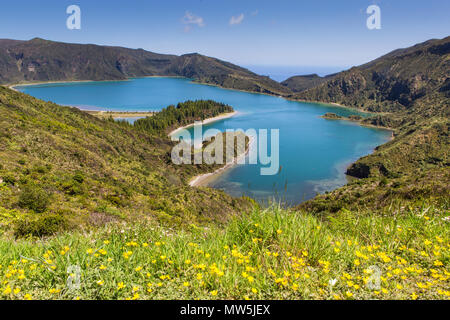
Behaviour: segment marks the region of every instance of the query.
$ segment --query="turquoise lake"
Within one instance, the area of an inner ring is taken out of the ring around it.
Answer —
[[[220,130],[235,129],[279,129],[280,139],[280,149],[279,156],[281,169],[276,175],[268,176],[260,175],[261,164],[251,165],[237,165],[210,181],[207,186],[222,189],[234,196],[248,195],[264,202],[273,200],[296,204],[311,198],[316,194],[332,190],[345,184],[347,180],[345,174],[346,167],[359,158],[372,152],[375,147],[388,141],[391,136],[391,131],[364,127],[348,121],[328,120],[319,117],[327,112],[331,112],[344,116],[352,114],[365,115],[354,110],[323,104],[296,102],[273,96],[243,92],[193,83],[189,79],[175,78],[140,78],[124,81],[86,82],[51,84],[17,87],[18,90],[44,100],[85,109],[124,111],[157,111],[169,105],[187,100],[210,99],[229,104],[238,112],[236,116],[207,125],[203,129],[216,128]]]

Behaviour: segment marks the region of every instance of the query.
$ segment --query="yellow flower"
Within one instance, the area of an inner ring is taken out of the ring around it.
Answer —
[[[60,289],[51,288],[50,290],[49,288],[49,293],[54,294],[56,294],[60,292]]]
[[[124,284],[123,282],[119,282],[117,286],[118,291],[119,290],[123,289],[125,285]]]
[[[107,267],[103,265],[102,264],[99,268],[100,270],[104,270],[108,268]]]
[[[255,288],[253,288],[251,289],[254,294],[255,294],[259,291]]]
[[[12,291],[11,287],[9,285],[4,289],[3,293],[6,294],[10,294]]]
[[[216,296],[218,293],[218,291],[216,290],[214,290],[209,293],[213,296]]]
[[[185,264],[190,264],[191,262],[191,260],[190,259],[186,259],[185,262]]]
[[[28,294],[25,294],[23,298],[25,299],[23,300],[32,300],[32,296],[31,295],[27,293]]]
[[[411,299],[414,300],[416,300],[418,297],[416,293],[414,291],[411,295]]]
[[[443,266],[443,263],[441,261],[437,260],[434,262],[435,267],[436,266]]]
[[[104,282],[103,280],[99,280],[96,282],[98,284],[96,285],[103,286]]]
[[[14,292],[14,293],[16,296],[19,292],[20,294],[21,289],[18,287],[16,287],[13,292]]]
[[[351,291],[346,291],[346,296],[349,298],[353,296],[353,293],[349,292]]]
[[[189,282],[184,282],[183,285],[184,287],[188,287],[189,286]]]
[[[133,286],[132,291],[135,292],[139,291],[140,288],[137,286]]]
[[[142,268],[143,267],[139,266],[135,268],[135,271],[138,272],[142,270]]]
[[[404,287],[400,284],[396,284],[396,288],[400,290],[401,289]]]
[[[358,266],[360,265],[360,260],[359,259],[355,259],[354,262],[355,265]]]
[[[283,231],[280,229],[278,229],[277,232],[277,234],[282,234]]]

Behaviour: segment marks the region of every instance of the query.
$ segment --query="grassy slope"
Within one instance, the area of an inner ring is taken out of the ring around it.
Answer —
[[[106,222],[133,218],[156,219],[174,224],[215,220],[224,221],[231,215],[243,209],[247,201],[240,199],[234,199],[217,190],[189,188],[185,183],[192,176],[214,170],[214,167],[185,165],[176,167],[170,160],[170,152],[174,144],[166,137],[149,135],[128,125],[100,119],[75,109],[44,102],[0,86],[0,176],[2,180],[0,196],[0,215],[2,224],[17,220],[40,218],[41,214],[33,214],[26,203],[21,205],[25,193],[28,199],[37,199],[34,203],[49,202],[49,207],[33,211],[44,211],[68,218],[70,226],[102,225]]]
[[[73,233],[63,234],[44,242],[0,240],[0,291],[0,298],[7,299],[248,299],[448,299],[450,295],[448,265],[450,244],[448,222],[448,208],[423,205],[392,216],[392,211],[385,212],[386,215],[374,214],[369,211],[354,212],[342,211],[339,215],[323,220],[306,213],[294,213],[274,208],[255,210],[250,214],[234,218],[225,228],[192,226],[190,230],[180,231],[147,224],[127,226],[109,226],[88,234]],[[79,266],[81,288],[70,291],[66,285],[68,279],[75,281],[75,275],[66,274],[69,266]],[[378,287],[374,273],[380,271]]]

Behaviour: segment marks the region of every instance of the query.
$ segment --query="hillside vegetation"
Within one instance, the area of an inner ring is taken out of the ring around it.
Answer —
[[[170,159],[173,143],[165,136],[151,134],[127,124],[97,118],[74,108],[64,107],[38,100],[24,94],[0,87],[0,190],[0,223],[4,230],[13,229],[18,236],[30,234],[41,236],[53,233],[61,229],[84,228],[103,225],[109,222],[140,219],[156,220],[176,225],[194,222],[226,221],[230,216],[244,210],[249,204],[249,200],[232,198],[219,190],[190,188],[186,183],[192,176],[215,170],[217,166],[197,165],[174,165]],[[210,112],[220,113],[223,107],[216,104],[210,106]],[[203,106],[204,102],[189,102],[190,110],[195,110],[195,105]]]
[[[225,113],[230,113],[234,111],[232,107],[227,105],[210,100],[204,101],[188,101],[176,104],[178,106],[171,105],[161,111],[150,117],[139,119],[134,122],[134,126],[139,129],[144,130],[149,133],[166,135],[176,128],[187,125],[192,124],[196,121],[202,121],[206,119],[215,117]]]
[[[327,101],[338,103],[369,111],[384,112],[359,121],[364,125],[380,126],[394,130],[394,140],[376,148],[375,152],[358,160],[347,169],[347,174],[361,179],[354,181],[343,187],[307,202],[301,206],[317,212],[335,212],[343,208],[351,208],[356,209],[362,207],[377,209],[387,206],[398,200],[427,199],[431,198],[437,201],[448,201],[450,192],[449,150],[450,104],[450,37],[440,40],[431,40],[406,49],[397,50],[364,65],[333,75],[329,80],[295,95],[298,99]]]
[[[256,209],[248,214],[233,218],[225,228],[214,226],[207,228],[192,225],[190,229],[184,231],[169,229],[152,224],[110,225],[88,234],[76,232],[62,234],[43,242],[0,240],[0,282],[0,298],[7,299],[263,299],[449,299],[449,252],[448,207],[434,207],[424,203],[393,216],[393,211],[386,211],[385,215],[364,211],[355,212],[343,211],[324,220],[304,212],[291,212],[274,207],[263,210]]]

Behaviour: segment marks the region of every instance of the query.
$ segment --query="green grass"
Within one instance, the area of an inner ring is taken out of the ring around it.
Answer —
[[[275,207],[264,209],[254,209],[251,213],[233,218],[225,228],[191,226],[183,231],[151,224],[132,225],[112,224],[94,232],[84,233],[66,233],[44,240],[13,240],[4,236],[0,241],[0,299],[270,299],[449,299],[449,243],[448,207],[423,206],[407,208],[400,214],[385,216],[368,212],[353,213],[345,210],[324,220],[307,213],[289,211]],[[66,283],[75,277],[69,266],[79,266],[81,273],[81,287],[70,291]],[[378,267],[381,273],[380,288],[370,287],[371,279]]]

